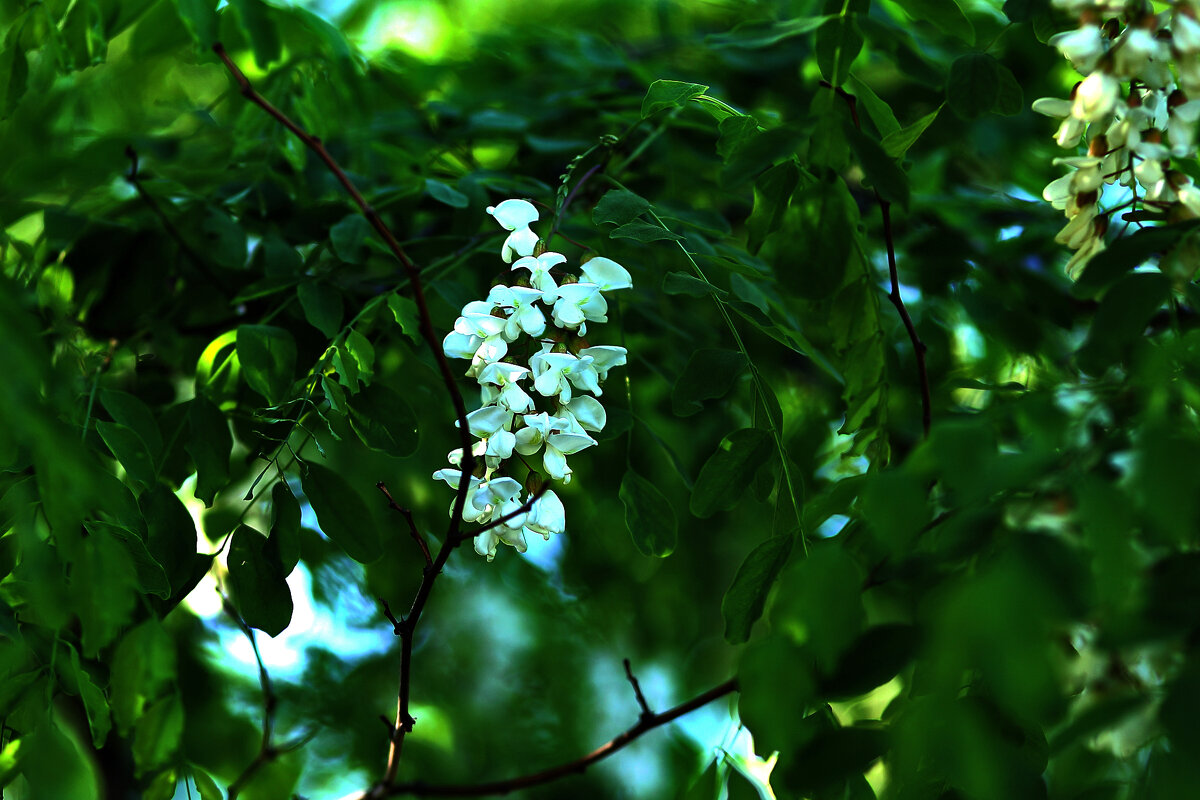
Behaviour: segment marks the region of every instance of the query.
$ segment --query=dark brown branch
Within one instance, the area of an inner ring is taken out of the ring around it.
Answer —
[[[541,771],[509,779],[476,784],[432,784],[421,782],[394,784],[382,794],[367,793],[366,798],[406,795],[432,797],[473,797],[491,795],[504,795],[519,790],[550,783],[568,775],[584,773],[589,766],[619,751],[649,731],[666,724],[738,689],[737,680],[731,679],[689,700],[662,713],[644,712],[637,723],[616,737],[584,756]]]
[[[214,43],[212,48],[234,78],[242,95],[262,109],[295,135],[320,158],[345,189],[368,221],[403,267],[409,279],[418,309],[422,337],[433,353],[446,390],[454,407],[462,450],[460,482],[457,489],[447,534],[436,557],[426,564],[421,582],[409,613],[400,624],[401,658],[396,720],[391,737],[386,767],[379,786],[388,787],[395,781],[404,737],[415,721],[408,712],[413,633],[436,579],[459,540],[462,515],[475,463],[465,404],[433,326],[419,271],[407,255],[390,229],[328,152],[319,138],[310,135],[258,93],[254,89],[220,43]]]
[[[376,488],[382,492],[388,501],[389,507],[402,515],[407,522],[410,535],[420,548],[425,560],[426,566],[432,565],[433,559],[428,545],[424,537],[418,529],[411,510],[401,506],[396,502],[382,479],[376,484]]]
[[[630,659],[626,658],[623,663],[627,679],[631,684],[635,693],[636,699],[641,710],[641,718],[653,717],[653,712],[649,707],[641,689],[639,682],[632,672]]]
[[[931,408],[932,402],[926,362],[926,345],[921,339],[909,314],[900,293],[898,274],[890,212],[890,202],[883,199],[877,190],[872,190],[880,207],[889,266],[890,288],[888,299],[897,310],[907,332],[913,347],[916,360],[922,400],[922,420],[924,437],[928,437],[931,426],[932,413]],[[833,91],[846,102],[854,125],[857,129],[862,130],[857,110],[856,98],[850,93],[823,80],[820,85]]]

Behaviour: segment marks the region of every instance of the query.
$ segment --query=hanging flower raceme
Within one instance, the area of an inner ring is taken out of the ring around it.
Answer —
[[[1193,218],[1200,214],[1200,196],[1189,178],[1172,168],[1172,160],[1196,158],[1197,126],[1200,122],[1200,99],[1189,100],[1188,93],[1200,94],[1200,2],[1189,0],[1155,15],[1149,3],[1108,0],[1052,0],[1053,5],[1079,17],[1079,28],[1055,35],[1049,40],[1082,76],[1067,98],[1039,98],[1032,110],[1060,120],[1054,137],[1060,148],[1077,149],[1081,140],[1088,145],[1088,154],[1055,159],[1053,164],[1070,167],[1072,171],[1047,185],[1042,196],[1069,219],[1055,239],[1076,251],[1066,266],[1069,277],[1077,278],[1092,257],[1103,251],[1112,213],[1122,211],[1125,220],[1165,222]]]
[[[566,531],[565,507],[554,491],[543,487],[545,481],[569,483],[573,472],[566,458],[598,444],[592,434],[602,431],[608,417],[598,398],[610,370],[626,363],[627,353],[623,347],[585,343],[589,325],[607,322],[608,303],[604,293],[633,287],[630,275],[619,263],[601,256],[581,263],[578,276],[567,271],[565,255],[544,251],[531,225],[539,220],[537,209],[528,201],[510,198],[487,210],[510,234],[501,247],[501,259],[512,266],[509,281],[491,287],[486,300],[469,301],[442,344],[446,355],[471,361],[466,374],[480,386],[481,407],[466,416],[470,433],[478,439],[471,452],[477,459],[462,512],[462,520],[486,526],[474,539],[475,550],[491,561],[501,542],[525,553],[528,533],[548,537]],[[449,454],[450,467],[436,471],[433,477],[456,489],[461,478],[461,449]],[[523,483],[508,475],[515,459],[528,471]]]

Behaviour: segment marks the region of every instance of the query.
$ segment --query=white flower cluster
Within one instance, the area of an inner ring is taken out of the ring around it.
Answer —
[[[1035,111],[1061,120],[1055,139],[1062,148],[1075,148],[1086,134],[1087,155],[1054,159],[1054,164],[1070,166],[1072,171],[1046,186],[1042,196],[1065,214],[1069,221],[1055,238],[1076,252],[1067,264],[1067,275],[1076,279],[1091,258],[1104,249],[1110,214],[1126,206],[1132,207],[1126,219],[1175,221],[1200,216],[1200,191],[1189,176],[1171,167],[1171,159],[1194,158],[1196,153],[1196,125],[1200,112],[1200,89],[1200,0],[1180,0],[1170,9],[1154,15],[1149,3],[1106,0],[1053,0],[1054,5],[1080,16],[1080,28],[1049,39],[1085,78],[1074,86],[1069,99],[1041,98],[1032,104]],[[1131,199],[1103,212],[1099,205],[1104,186],[1116,183],[1125,188]]]
[[[631,276],[622,266],[607,258],[597,257],[582,263],[580,279],[563,271],[565,255],[540,251],[540,238],[528,227],[539,219],[537,209],[527,201],[512,198],[486,210],[509,232],[501,256],[515,271],[528,270],[509,285],[494,285],[485,300],[468,302],[443,344],[446,356],[471,360],[466,374],[480,384],[482,407],[466,416],[470,432],[479,439],[471,453],[482,462],[479,472],[471,477],[462,520],[486,524],[520,510],[534,494],[530,489],[523,499],[521,483],[505,474],[505,462],[517,453],[521,460],[541,453],[545,479],[569,483],[572,472],[565,458],[597,443],[590,434],[603,430],[607,414],[597,398],[610,369],[626,363],[627,350],[614,346],[583,346],[588,324],[607,322],[607,302],[602,292],[632,287]],[[548,489],[529,509],[475,536],[474,549],[491,561],[501,541],[524,553],[526,532],[548,536],[565,531],[565,509],[554,491]],[[461,476],[460,469],[440,469],[432,475],[457,489]],[[462,452],[459,448],[448,456],[452,467],[461,466]]]

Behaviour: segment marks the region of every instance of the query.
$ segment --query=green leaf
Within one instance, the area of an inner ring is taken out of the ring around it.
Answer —
[[[91,676],[82,668],[77,650],[73,646],[70,650],[70,657],[79,696],[83,704],[94,746],[98,749],[102,747],[112,726],[110,707],[101,689],[91,680]]]
[[[300,557],[300,537],[301,511],[299,503],[286,482],[280,481],[272,488],[272,519],[268,541],[268,548],[273,548],[278,555],[284,577],[288,576],[296,566]]]
[[[405,296],[393,293],[388,296],[387,304],[403,333],[411,339],[415,344],[421,341],[419,309],[413,300]]]
[[[342,295],[336,288],[328,284],[309,281],[297,285],[297,294],[306,319],[312,325],[328,338],[332,339],[340,331],[344,312]]]
[[[762,753],[782,748],[790,750],[796,745],[799,734],[798,717],[815,699],[815,684],[807,655],[787,637],[777,633],[752,642],[745,650],[738,666],[739,695],[738,711],[742,721],[753,732],[756,748]]]
[[[731,158],[748,142],[759,134],[759,127],[756,120],[749,116],[731,116],[721,121],[718,126],[720,137],[717,144],[717,151],[724,163],[728,164]]]
[[[831,699],[847,699],[863,695],[886,683],[903,670],[917,654],[920,643],[920,631],[916,626],[898,623],[888,623],[868,628],[844,651],[828,674],[818,682],[822,696]]]
[[[225,796],[211,776],[206,772],[193,766],[191,769],[191,775],[200,796],[200,800],[225,800]]]
[[[316,515],[322,532],[343,549],[351,558],[362,563],[370,563],[383,554],[377,529],[365,503],[362,498],[341,475],[323,466],[309,462],[302,478],[303,489]]]
[[[141,800],[173,800],[178,784],[178,777],[174,769],[168,769],[159,773],[150,783],[143,793]]]
[[[118,644],[112,660],[110,695],[113,718],[121,735],[125,737],[144,712],[146,705],[161,696],[170,689],[176,679],[175,652],[171,639],[156,619],[151,619],[128,631]]]
[[[621,225],[609,233],[610,238],[626,238],[635,240],[643,243],[662,240],[681,241],[683,237],[668,230],[660,225],[639,220],[634,221]]]
[[[185,448],[195,464],[197,476],[195,496],[211,508],[217,492],[228,484],[230,474],[229,461],[232,448],[232,437],[225,417],[213,403],[202,395],[198,395],[191,401],[188,416],[190,434]]]
[[[897,159],[902,158],[912,146],[937,117],[944,105],[943,105],[911,124],[901,129],[885,135],[881,143],[884,151],[888,156]]]
[[[371,225],[365,217],[358,213],[351,213],[330,228],[330,240],[333,251],[339,259],[347,263],[356,264],[362,263],[366,255],[366,239],[371,230]]]
[[[863,38],[856,21],[858,10],[865,10],[866,2],[848,2],[849,11],[823,25],[817,30],[815,46],[818,66],[823,77],[835,87],[841,87],[848,78],[852,64],[862,49]],[[825,7],[827,11],[841,11],[843,7],[842,0],[828,0]]]
[[[961,40],[968,45],[975,44],[975,34],[973,25],[954,0],[906,0],[903,8],[913,21],[929,21],[944,32]]]
[[[463,193],[440,181],[432,179],[426,179],[425,185],[426,191],[430,196],[437,201],[453,208],[466,208],[469,204],[469,198]]]
[[[144,594],[152,594],[166,599],[171,593],[171,585],[163,568],[151,554],[142,539],[136,534],[117,525],[96,521],[87,521],[84,526],[93,537],[110,537],[121,544],[131,560],[136,576],[137,585]]]
[[[677,416],[689,416],[702,410],[704,401],[722,397],[732,388],[747,366],[747,360],[742,353],[725,349],[700,348],[694,352],[674,385],[672,395],[672,409]]]
[[[256,65],[264,71],[271,63],[280,59],[282,55],[282,45],[277,24],[271,18],[270,7],[259,0],[231,0],[230,4],[237,10],[242,25],[248,33],[253,46]]]
[[[127,549],[115,537],[98,535],[85,538],[75,548],[70,579],[71,597],[82,628],[82,647],[84,655],[89,658],[93,657],[116,637],[132,615],[136,599],[137,576],[136,567]]]
[[[415,413],[404,397],[389,387],[381,384],[373,384],[349,399],[350,412],[349,417],[351,426],[362,441],[373,449],[397,457],[404,457],[412,454],[416,449],[418,442],[418,421]]]
[[[693,297],[703,297],[710,294],[722,299],[727,297],[728,293],[717,287],[690,274],[679,272],[669,272],[664,277],[662,288],[665,293],[673,295],[687,295]]]
[[[964,118],[971,119],[990,113],[1009,115],[1020,113],[1024,105],[1022,90],[1010,70],[993,57],[984,53],[970,53],[955,60],[951,67],[946,89],[947,99],[952,108]]]
[[[112,416],[114,421],[135,431],[144,443],[151,457],[157,461],[162,449],[162,437],[153,413],[145,403],[134,395],[110,389],[106,389],[100,392],[100,400],[106,411]]]
[[[243,372],[250,387],[267,399],[269,405],[277,405],[287,400],[293,380],[297,354],[295,342],[290,332],[282,328],[266,325],[241,325],[237,330],[237,351]]]
[[[164,570],[173,593],[183,588],[191,577],[193,558],[196,554],[197,542],[195,522],[180,499],[165,486],[158,485],[141,494],[138,500],[139,506],[147,525],[146,547],[152,557]]]
[[[865,83],[851,73],[849,81],[852,92],[866,112],[878,131],[881,138],[885,138],[889,135],[900,130],[901,126],[891,108]]]
[[[1171,289],[1169,279],[1161,273],[1134,273],[1117,282],[1104,296],[1093,320],[1086,340],[1078,354],[1079,364],[1087,372],[1099,375],[1115,360],[1121,360],[1128,346],[1136,341],[1141,341],[1146,326],[1153,314],[1167,301]]]
[[[15,778],[21,765],[22,751],[25,739],[13,737],[0,750],[0,787],[5,787]]]
[[[755,181],[753,211],[746,224],[749,235],[748,249],[752,253],[757,253],[768,236],[779,228],[788,209],[791,197],[799,183],[800,172],[794,161],[788,160],[767,170]]]
[[[745,49],[759,49],[771,46],[786,39],[807,34],[818,29],[830,20],[837,18],[836,14],[820,16],[801,17],[779,21],[753,21],[740,23],[727,33],[708,35],[704,41],[711,47],[716,48],[730,47]]]
[[[179,15],[200,50],[209,51],[212,43],[219,40],[219,17],[217,13],[218,0],[175,0]]]
[[[650,86],[644,98],[641,109],[641,118],[645,119],[664,109],[682,106],[688,101],[706,92],[709,87],[705,85],[669,80],[656,80]]]
[[[674,551],[677,541],[677,522],[675,513],[668,500],[655,485],[630,468],[626,472],[620,487],[619,496],[625,507],[627,527],[639,552],[646,556],[664,558]]]
[[[1017,23],[1030,21],[1036,16],[1049,10],[1048,0],[1006,0],[1003,6],[1003,13],[1013,22]]]
[[[1073,287],[1071,293],[1078,297],[1094,297],[1126,273],[1144,263],[1156,255],[1169,253],[1177,246],[1184,236],[1200,227],[1200,219],[1169,225],[1143,228],[1128,236],[1113,241],[1106,249],[1091,259]]]
[[[292,599],[278,552],[267,552],[267,539],[258,531],[246,525],[240,525],[233,534],[228,557],[229,580],[238,611],[247,625],[262,630],[273,638],[286,629],[291,619],[293,608]]]
[[[157,472],[152,458],[143,439],[131,429],[118,423],[103,421],[97,421],[96,428],[104,442],[115,457],[125,469],[130,478],[146,486],[155,485],[157,478]]]
[[[881,145],[856,128],[852,123],[845,125],[845,135],[862,168],[869,183],[885,201],[898,204],[907,208],[910,197],[910,190],[907,177],[897,164],[883,149]]]
[[[353,371],[355,381],[370,384],[374,375],[375,351],[370,341],[360,332],[356,329],[352,329],[347,335],[344,344],[339,347],[334,359],[334,365],[339,371],[343,368]]]
[[[767,431],[755,428],[746,428],[732,433],[724,439],[703,466],[695,484],[691,498],[690,509],[694,516],[706,518],[721,510],[732,508],[750,484],[757,471],[773,453],[774,446],[771,434]]]
[[[592,215],[592,222],[596,225],[607,223],[613,223],[619,226],[637,219],[640,215],[651,207],[649,201],[625,189],[612,189],[607,191],[594,208]]]
[[[132,749],[136,775],[141,775],[165,765],[172,760],[180,746],[184,725],[184,708],[179,696],[172,694],[149,706],[135,726]]]
[[[754,623],[761,616],[768,594],[786,563],[792,548],[794,535],[782,535],[770,538],[756,546],[742,563],[723,598],[721,607],[725,625],[724,639],[733,645],[748,641]]]

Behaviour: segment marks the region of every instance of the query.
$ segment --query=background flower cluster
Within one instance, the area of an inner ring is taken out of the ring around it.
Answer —
[[[1062,148],[1075,149],[1082,139],[1087,146],[1087,155],[1056,158],[1054,164],[1072,167],[1072,171],[1047,185],[1042,195],[1069,219],[1055,239],[1076,251],[1066,267],[1069,275],[1076,279],[1091,258],[1103,250],[1111,215],[1127,208],[1121,219],[1138,224],[1150,220],[1175,221],[1200,216],[1200,194],[1191,177],[1173,166],[1173,161],[1195,158],[1196,123],[1200,115],[1200,87],[1200,3],[1188,0],[1156,15],[1148,3],[1055,0],[1054,5],[1079,15],[1080,27],[1049,39],[1084,77],[1066,99],[1042,98],[1033,103],[1034,110],[1061,120],[1055,139]],[[1116,203],[1103,209],[1100,202],[1106,185],[1127,188],[1116,195]]]

